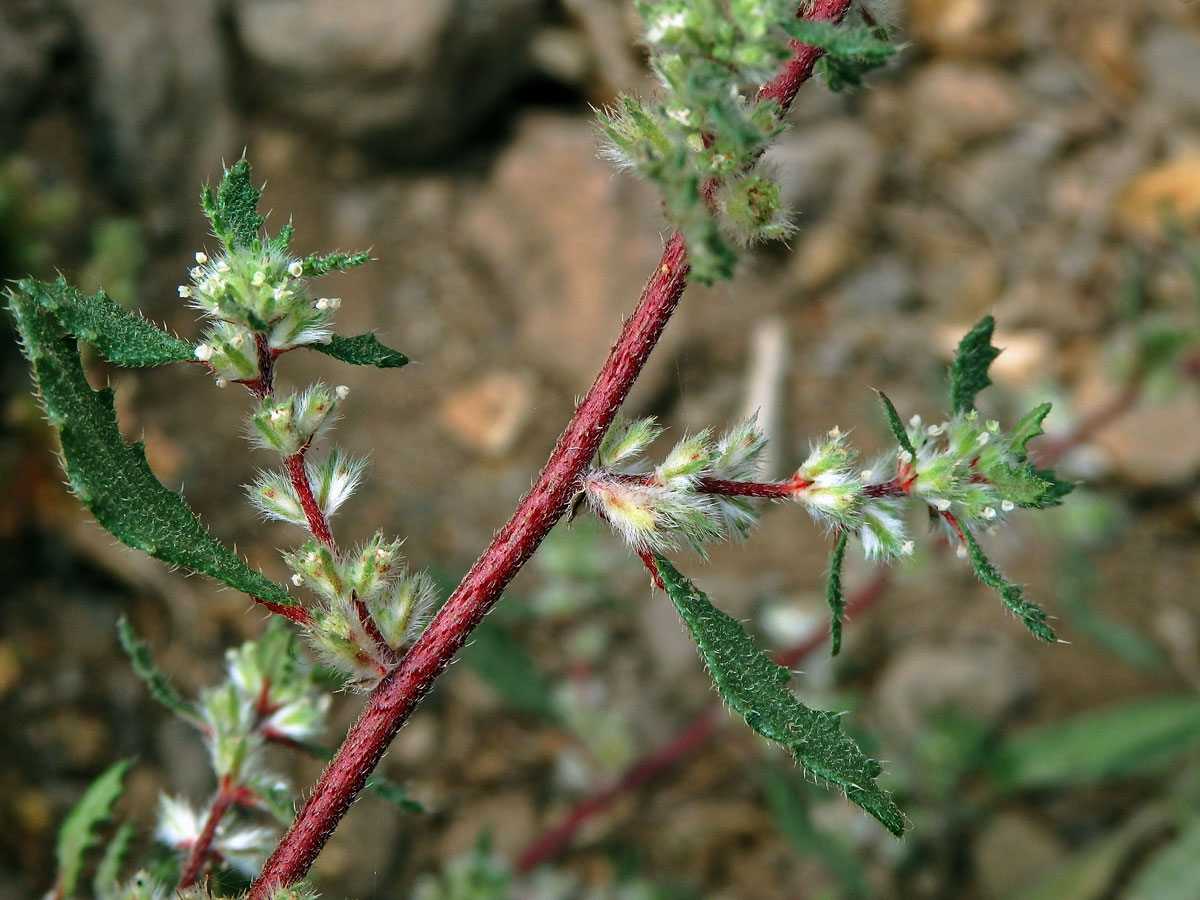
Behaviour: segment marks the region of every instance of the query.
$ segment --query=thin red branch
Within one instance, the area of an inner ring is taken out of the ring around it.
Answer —
[[[585,824],[609,808],[620,798],[637,790],[703,746],[714,736],[725,719],[720,714],[723,708],[715,704],[701,713],[671,739],[654,750],[630,768],[613,784],[585,798],[569,811],[560,823],[528,844],[516,860],[515,867],[518,872],[527,873],[565,849]],[[872,607],[883,597],[888,577],[884,571],[848,601],[845,611],[847,621]],[[774,660],[786,668],[794,667],[823,644],[828,633],[826,629],[776,654]]]
[[[200,833],[192,845],[178,884],[178,890],[182,890],[195,884],[212,854],[212,847],[220,822],[234,803],[237,793],[233,788],[230,780],[227,776],[222,779],[217,795],[214,799],[205,822]]]
[[[304,876],[406,719],[557,521],[567,512],[584,472],[675,309],[684,290],[689,269],[684,241],[678,232],[667,242],[661,261],[644,288],[638,307],[628,320],[601,371],[565,429],[533,487],[407,655],[376,687],[333,760],[310,792],[309,797],[251,888],[248,900],[266,900],[277,887],[293,884]],[[811,15],[826,19],[842,16],[852,0],[818,0]],[[794,92],[803,80],[789,76],[789,86],[782,93]],[[810,57],[807,47],[795,51]]]
[[[273,613],[279,614],[305,628],[311,626],[313,620],[311,613],[300,605],[286,605],[264,599],[251,594],[251,599]]]

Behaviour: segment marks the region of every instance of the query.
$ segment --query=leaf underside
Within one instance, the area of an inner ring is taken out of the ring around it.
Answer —
[[[397,368],[405,365],[410,361],[405,355],[379,342],[372,331],[352,337],[335,336],[326,344],[314,343],[306,346],[339,360],[355,365],[385,368]]]
[[[865,756],[853,740],[841,731],[839,716],[829,712],[810,709],[798,701],[788,688],[790,673],[770,660],[756,647],[739,622],[718,609],[662,556],[655,554],[655,564],[668,593],[698,647],[717,688],[727,703],[758,733],[785,746],[809,772],[841,787],[847,797],[881,822],[893,834],[899,836],[906,829],[903,814],[888,795],[875,781],[882,771],[879,764]]]
[[[194,360],[194,349],[192,345],[168,333],[141,316],[123,309],[102,290],[91,296],[85,295],[60,277],[55,283],[48,283],[25,278],[17,287],[42,308],[51,313],[70,333],[92,345],[108,360],[119,365],[134,367],[159,365],[173,362]]]
[[[48,419],[60,434],[64,465],[71,488],[108,532],[125,544],[168,563],[207,574],[233,588],[278,605],[291,606],[296,603],[283,589],[252,569],[239,556],[214,539],[179,494],[162,486],[148,465],[142,443],[126,444],[120,434],[111,389],[93,390],[85,377],[76,341],[64,335],[57,320],[22,293],[10,293],[10,306],[22,338],[23,350],[31,362]]]

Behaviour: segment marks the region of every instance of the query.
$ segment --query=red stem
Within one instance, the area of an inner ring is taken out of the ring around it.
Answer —
[[[225,776],[222,780],[217,795],[214,799],[203,827],[192,846],[188,858],[181,875],[178,890],[186,889],[197,881],[210,855],[218,826],[221,820],[231,807],[237,795],[233,789],[229,777]]]
[[[688,269],[686,248],[682,236],[676,232],[667,243],[660,263],[645,286],[638,305],[593,384],[564,431],[532,488],[406,656],[375,688],[339,750],[314,787],[301,810],[251,888],[247,900],[266,900],[277,887],[293,884],[305,875],[405,720],[547,534],[568,509],[586,469],[676,307],[686,285]],[[812,15],[817,18],[836,18],[842,16],[852,0],[817,0]],[[795,91],[803,79],[791,78],[789,90]],[[804,75],[811,74],[814,55]],[[803,46],[796,53],[811,56]]]
[[[581,800],[559,824],[527,845],[517,859],[515,866],[517,873],[529,872],[564,849],[586,823],[610,807],[621,797],[638,789],[707,743],[716,733],[723,720],[719,715],[722,707],[714,705],[700,714],[685,728],[630,768],[615,783]],[[870,608],[882,598],[888,576],[883,572],[849,600],[845,610],[846,621]],[[792,668],[821,646],[828,634],[827,630],[811,636],[775,655],[774,659],[781,666]]]
[[[313,493],[305,464],[306,447],[284,458],[284,466],[305,514],[309,529],[316,539],[332,550],[336,549],[335,544],[328,522]]]

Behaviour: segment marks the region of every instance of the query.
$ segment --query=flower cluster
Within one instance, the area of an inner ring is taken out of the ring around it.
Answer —
[[[425,573],[410,573],[400,560],[399,541],[388,541],[379,533],[346,555],[312,540],[284,556],[294,573],[293,583],[310,588],[319,599],[309,631],[309,640],[324,662],[347,675],[351,686],[366,689],[375,685],[426,627],[437,600],[435,585]]]
[[[303,743],[320,734],[331,698],[318,687],[311,669],[296,658],[293,636],[281,620],[275,620],[262,638],[226,652],[226,681],[202,694],[190,717],[202,734],[219,787],[216,803],[231,810],[220,821],[211,847],[223,861],[246,874],[253,876],[278,837],[275,829],[244,820],[249,812],[266,812],[285,825],[290,819],[292,794],[285,780],[265,767],[264,758],[268,743]],[[158,841],[185,853],[201,838],[207,815],[184,799],[163,795],[159,805]]]
[[[684,438],[652,472],[645,472],[640,457],[661,430],[652,419],[617,419],[603,440],[594,464],[583,477],[583,492],[592,509],[637,550],[659,552],[686,545],[703,554],[703,543],[729,535],[744,536],[757,521],[757,512],[744,497],[723,495],[705,490],[707,483],[753,479],[767,441],[753,416],[715,441],[708,430]]]

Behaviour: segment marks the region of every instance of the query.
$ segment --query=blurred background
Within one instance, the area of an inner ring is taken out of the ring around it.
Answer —
[[[465,897],[428,881],[445,867],[497,869],[477,845],[531,873],[506,890],[520,897],[831,898],[1009,898],[1159,900],[1200,897],[1200,48],[1200,4],[1173,0],[907,0],[883,11],[906,49],[862,91],[836,94],[815,82],[801,90],[789,132],[771,154],[799,227],[791,243],[747,254],[734,282],[690,291],[626,408],[681,430],[727,426],[757,407],[773,429],[773,476],[789,474],[815,438],[837,424],[868,454],[890,444],[872,387],[885,388],[902,413],[937,421],[946,413],[945,370],[958,337],[987,312],[998,318],[996,385],[980,398],[984,412],[1009,423],[1039,400],[1056,402],[1039,449],[1080,486],[1063,509],[1017,518],[987,546],[994,560],[1052,613],[1066,645],[1041,646],[932,534],[911,563],[880,573],[854,558],[845,577],[856,608],[836,662],[824,642],[796,663],[806,703],[849,712],[845,725],[878,758],[913,827],[900,843],[725,714],[668,601],[651,593],[641,564],[589,521],[558,529],[395,743],[382,768],[428,809],[416,815],[367,796],[352,811],[314,870],[327,897],[407,898],[422,877],[432,897]],[[372,461],[368,483],[333,522],[343,544],[383,529],[405,537],[407,560],[452,588],[529,485],[635,301],[667,234],[651,191],[599,160],[591,107],[651,88],[625,0],[193,0],[6,0],[0,7],[0,278],[63,274],[195,339],[200,327],[174,290],[207,237],[197,189],[246,150],[276,230],[292,218],[297,252],[370,249],[378,261],[321,285],[342,298],[341,332],[375,330],[415,362],[387,372],[286,357],[279,373],[284,386],[321,378],[352,387],[335,440]],[[148,840],[160,789],[202,802],[213,788],[200,742],[149,698],[116,645],[115,620],[124,611],[185,693],[220,680],[223,648],[261,632],[264,617],[243,599],[116,546],[67,492],[7,321],[0,323],[0,895],[35,899],[52,883],[55,827],[89,782],[118,756],[136,758],[122,805]],[[216,534],[281,581],[278,552],[300,534],[256,519],[240,489],[267,460],[239,438],[247,398],[187,366],[122,372],[90,359],[89,371],[115,385],[125,434],[143,441],[161,481],[183,492]],[[823,632],[827,541],[796,507],[776,507],[747,543],[676,563],[772,650],[803,649]],[[557,849],[547,835],[599,791],[570,840]],[[340,696],[326,743],[334,747],[361,701]],[[295,784],[310,784],[320,765],[293,760]]]

